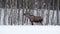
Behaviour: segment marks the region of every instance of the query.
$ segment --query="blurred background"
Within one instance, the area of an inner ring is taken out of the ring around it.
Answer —
[[[60,0],[0,0],[0,25],[31,25],[31,23],[29,19],[27,17],[23,16],[24,13],[29,12],[33,15],[35,16],[39,16],[43,17],[43,23],[42,21],[43,25],[60,25],[60,20],[59,22],[60,18]],[[34,23],[34,25],[39,25],[41,24]]]

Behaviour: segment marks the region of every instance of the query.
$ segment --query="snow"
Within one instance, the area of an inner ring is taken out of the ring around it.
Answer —
[[[58,26],[0,26],[0,34],[60,34],[60,27]]]

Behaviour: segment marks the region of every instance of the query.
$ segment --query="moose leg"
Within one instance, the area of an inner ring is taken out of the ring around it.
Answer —
[[[43,23],[40,24],[43,25]]]
[[[44,25],[42,24],[44,23],[40,22],[41,25]]]
[[[31,25],[33,25],[33,22],[31,22]]]
[[[42,21],[44,20],[40,20],[40,24],[43,25]]]
[[[43,25],[42,21],[44,20],[42,19],[39,20],[39,21],[41,25]]]

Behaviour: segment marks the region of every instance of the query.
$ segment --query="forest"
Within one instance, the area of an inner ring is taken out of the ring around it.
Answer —
[[[27,17],[23,16],[24,13],[29,12],[31,12],[29,13],[35,16],[41,16],[43,19],[43,23],[42,21],[43,25],[60,25],[60,20],[59,22],[60,18],[60,0],[0,0],[0,25],[31,25],[31,23],[29,19]]]
[[[16,9],[23,8],[33,9],[36,8],[41,9],[42,8],[49,9],[46,7],[50,6],[50,9],[53,9],[53,5],[55,10],[56,10],[58,5],[58,1],[60,4],[60,1],[58,0],[0,0],[0,8],[18,8]],[[60,9],[60,5],[59,3],[59,7]],[[43,8],[43,6],[44,6],[44,7]]]

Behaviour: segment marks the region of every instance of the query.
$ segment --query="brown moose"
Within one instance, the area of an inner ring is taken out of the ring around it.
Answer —
[[[43,18],[40,16],[36,16],[32,15],[29,13],[25,13],[22,15],[24,15],[30,19],[32,25],[34,25],[33,22],[37,23],[41,23],[42,26],[43,24],[42,25]]]

